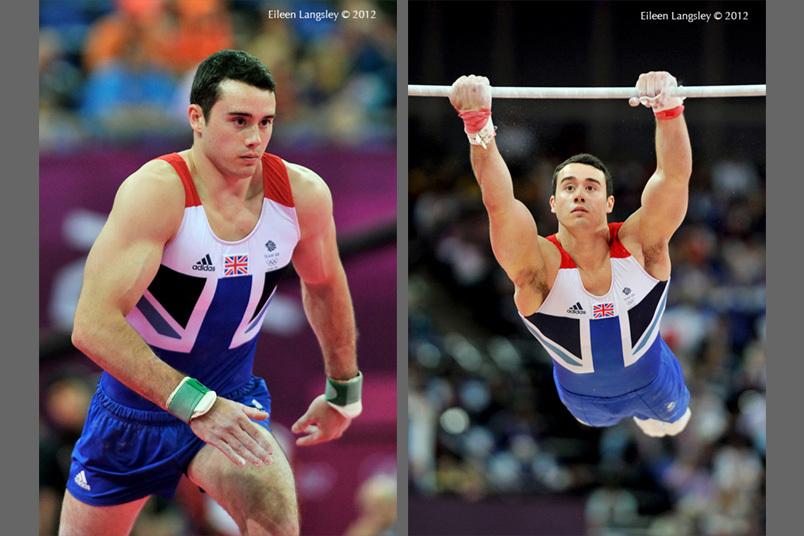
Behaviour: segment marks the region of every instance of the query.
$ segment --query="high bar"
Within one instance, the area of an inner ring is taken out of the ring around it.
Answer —
[[[492,87],[492,98],[550,99],[614,99],[638,97],[636,87],[564,87]],[[690,98],[732,97],[753,97],[766,95],[766,84],[753,85],[692,86],[683,86],[673,89],[671,95]],[[408,96],[431,97],[448,97],[452,86],[436,85],[408,85]]]

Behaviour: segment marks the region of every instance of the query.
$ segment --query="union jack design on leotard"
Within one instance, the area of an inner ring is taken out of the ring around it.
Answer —
[[[564,388],[576,394],[600,397],[613,397],[642,387],[656,376],[661,356],[660,325],[666,302],[668,281],[660,281],[648,274],[617,237],[622,223],[610,223],[610,235],[611,284],[605,294],[593,294],[585,290],[579,269],[563,248],[555,235],[547,238],[559,248],[562,258],[556,278],[548,295],[535,313],[522,318],[527,328],[544,347],[556,366],[555,373]],[[579,311],[589,311],[590,315],[582,315]]]
[[[206,209],[199,197],[189,170],[181,155],[174,153],[161,158],[173,166],[185,189],[184,217],[178,233],[164,249],[160,267],[137,305],[127,316],[127,320],[161,360],[219,393],[230,393],[251,380],[256,343],[268,308],[275,295],[278,283],[290,264],[300,233],[287,170],[282,159],[266,153],[262,157],[264,193],[259,217],[249,234],[236,241],[227,241],[216,235],[210,225]],[[150,410],[152,404],[109,376],[104,381],[104,391],[117,401],[131,407]],[[197,270],[196,263],[202,258],[218,270]],[[275,244],[275,251],[268,258],[265,244],[270,240]]]
[[[230,255],[224,257],[224,276],[231,276],[248,275],[248,255]]]
[[[593,306],[593,317],[596,318],[612,317],[616,315],[614,315],[614,303],[604,303],[598,304]]]

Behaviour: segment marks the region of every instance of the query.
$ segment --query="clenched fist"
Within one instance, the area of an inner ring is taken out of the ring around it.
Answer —
[[[472,111],[484,109],[491,110],[491,87],[488,78],[480,76],[470,75],[458,78],[452,85],[449,98],[452,105],[459,111]]]
[[[654,113],[675,108],[683,104],[683,98],[679,97],[674,97],[670,95],[671,90],[678,87],[676,78],[666,71],[661,71],[655,72],[651,71],[640,75],[636,85],[639,97],[630,97],[629,104],[634,107],[641,104],[652,109]]]

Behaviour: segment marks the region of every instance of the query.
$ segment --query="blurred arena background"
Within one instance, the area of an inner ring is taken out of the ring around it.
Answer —
[[[765,98],[688,99],[686,113],[693,150],[693,171],[687,220],[671,241],[673,274],[662,333],[682,363],[692,397],[693,419],[680,436],[658,440],[645,436],[629,421],[604,430],[580,426],[560,403],[553,384],[550,359],[523,326],[514,309],[511,283],[492,257],[487,220],[469,162],[469,149],[460,120],[446,98],[410,97],[409,101],[409,534],[512,534],[663,536],[765,535]],[[462,74],[488,75],[492,86],[633,87],[641,71],[668,70],[685,85],[765,84],[765,2],[420,2],[409,3],[409,84],[449,85]],[[610,221],[621,221],[638,206],[641,190],[655,167],[654,122],[645,108],[633,109],[623,100],[497,100],[492,104],[498,145],[512,172],[517,197],[530,206],[543,236],[558,230],[548,203],[553,167],[576,152],[592,152],[613,171],[616,204]],[[740,21],[681,22],[640,20],[645,11],[657,13],[737,12],[748,14]]]
[[[193,141],[186,116],[190,83],[198,62],[217,49],[241,48],[261,58],[277,80],[278,117],[268,151],[313,169],[329,183],[333,196],[341,250],[355,305],[360,366],[367,378],[364,390],[365,412],[339,441],[309,448],[295,448],[289,428],[324,387],[323,363],[316,340],[304,317],[297,278],[291,273],[281,285],[267,314],[255,361],[255,373],[266,378],[274,403],[272,422],[295,468],[304,535],[360,534],[355,521],[371,517],[393,528],[396,514],[396,7],[395,2],[372,0],[311,1],[201,0],[43,0],[39,1],[40,382],[40,534],[54,534],[73,444],[78,435],[100,370],[70,344],[69,335],[86,253],[100,230],[120,182],[150,158],[189,147]],[[207,534],[221,536],[237,533],[230,519],[185,481],[175,502],[151,499],[135,528],[135,536]],[[299,12],[371,10],[372,19],[328,20],[271,18],[268,9]]]

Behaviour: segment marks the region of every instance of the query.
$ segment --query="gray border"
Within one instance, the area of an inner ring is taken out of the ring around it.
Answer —
[[[800,237],[797,219],[801,213],[801,196],[789,194],[788,186],[800,182],[798,168],[791,159],[801,152],[800,105],[794,104],[801,75],[799,68],[792,78],[790,66],[798,62],[790,59],[802,45],[800,25],[804,12],[800,3],[784,3],[780,0],[766,3],[767,23],[767,164],[766,168],[767,218],[766,254],[768,330],[767,347],[767,432],[774,434],[769,443],[773,458],[768,457],[766,465],[766,534],[792,534],[799,525],[801,466],[797,437],[798,409],[801,403],[794,394],[799,392],[802,365],[797,334],[801,331],[798,313],[785,314],[787,307],[778,308],[780,304],[801,303],[790,291],[801,295],[801,284],[794,282],[794,274],[800,267]],[[780,258],[792,244],[794,257],[786,262]],[[790,394],[790,403],[786,403],[785,393]],[[789,113],[796,108],[795,118]]]
[[[408,204],[408,99],[407,95],[408,73],[408,2],[404,0],[397,4],[397,175],[398,188],[397,209],[397,255],[398,265],[397,282],[397,421],[397,484],[398,488],[397,501],[397,535],[408,535],[408,421],[407,417],[408,387],[407,329],[408,321]]]
[[[38,121],[34,121],[33,111],[38,108],[38,62],[35,56],[38,51],[38,3],[25,2],[17,4],[3,4],[4,70],[7,74],[8,83],[3,84],[3,116],[6,134],[3,140],[4,185],[3,206],[0,212],[0,226],[7,231],[4,238],[8,253],[20,254],[24,264],[4,262],[2,279],[5,283],[3,298],[7,310],[3,323],[3,340],[6,344],[4,371],[6,378],[0,401],[5,409],[3,415],[6,431],[4,445],[5,481],[9,483],[7,497],[4,501],[3,532],[7,534],[38,534],[38,527],[38,431]]]

